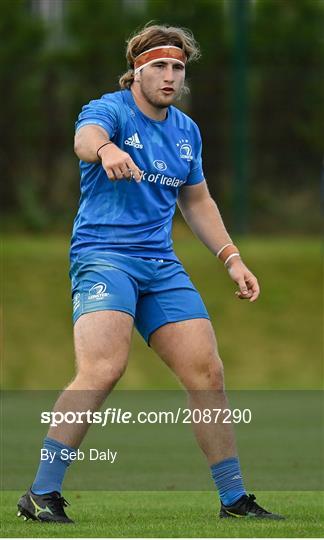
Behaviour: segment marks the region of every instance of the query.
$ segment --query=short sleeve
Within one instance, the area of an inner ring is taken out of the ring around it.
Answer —
[[[190,171],[187,180],[186,185],[194,185],[200,183],[204,180],[204,173],[202,167],[202,141],[199,129],[197,125],[193,121],[192,133],[193,131],[193,158],[191,161]]]
[[[107,131],[107,132],[111,140],[114,137],[120,124],[120,116],[118,104],[114,102],[115,101],[104,96],[100,99],[91,101],[82,108],[75,125],[76,131],[86,125],[94,124],[100,126]]]

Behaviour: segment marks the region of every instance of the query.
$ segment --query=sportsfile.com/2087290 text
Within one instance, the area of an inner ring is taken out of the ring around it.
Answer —
[[[180,407],[174,411],[142,411],[136,412],[128,411],[124,411],[120,408],[107,408],[102,411],[69,411],[65,412],[55,411],[43,411],[41,414],[41,424],[49,424],[54,427],[64,423],[70,424],[79,423],[99,424],[102,428],[109,424],[176,424],[180,423],[185,424],[196,424],[201,423],[212,424],[221,423],[228,424],[232,423],[236,424],[241,423],[249,424],[252,420],[252,413],[251,409],[227,408],[198,409],[182,408]]]

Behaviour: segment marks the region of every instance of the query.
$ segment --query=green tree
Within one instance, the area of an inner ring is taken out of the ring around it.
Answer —
[[[313,190],[315,203],[321,163],[322,145],[321,133],[324,122],[324,95],[323,91],[324,79],[324,42],[323,38],[324,18],[324,2],[317,0],[260,0],[256,2],[250,42],[251,78],[253,82],[252,107],[252,134],[255,192],[256,202],[260,202],[260,210],[264,212],[263,204],[264,200],[275,207],[279,204],[283,213],[289,212],[289,202],[298,196],[309,204],[308,195]],[[294,211],[310,211],[301,202]],[[304,226],[306,222],[301,214],[299,218]]]
[[[41,63],[42,49],[45,37],[45,30],[40,20],[31,17],[26,3],[22,0],[2,0],[1,5],[0,31],[1,37],[0,59],[1,71],[0,85],[2,100],[1,123],[1,157],[2,187],[1,200],[2,208],[11,212],[18,209],[22,211],[29,205],[33,205],[33,191],[37,192],[37,188],[32,181],[34,156],[37,150],[41,126],[40,117],[40,108],[42,81],[42,67]]]

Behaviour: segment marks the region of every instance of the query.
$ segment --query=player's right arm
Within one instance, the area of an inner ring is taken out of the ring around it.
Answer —
[[[141,182],[141,172],[128,153],[123,151],[113,143],[109,141],[109,136],[105,129],[97,125],[90,124],[80,127],[76,133],[74,141],[74,150],[78,158],[83,161],[91,163],[98,162],[100,157],[102,165],[110,180],[117,180],[125,178],[134,178],[137,182]]]

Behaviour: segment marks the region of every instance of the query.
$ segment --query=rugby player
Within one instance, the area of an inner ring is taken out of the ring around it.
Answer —
[[[76,375],[55,405],[55,412],[97,410],[126,369],[134,324],[146,341],[175,374],[188,393],[191,407],[199,409],[227,408],[222,362],[208,313],[199,293],[173,250],[171,231],[174,212],[177,203],[186,222],[195,234],[224,265],[230,277],[238,286],[237,297],[254,303],[260,294],[257,279],[244,263],[238,249],[233,243],[225,227],[215,202],[210,196],[202,167],[202,144],[199,129],[192,119],[173,105],[185,89],[186,64],[199,58],[199,48],[191,32],[181,28],[148,24],[128,41],[127,58],[129,69],[120,79],[120,91],[108,93],[84,106],[76,123],[75,152],[80,160],[81,196],[71,241],[71,267]],[[247,517],[281,519],[280,515],[268,512],[256,503],[254,495],[246,495],[231,424],[219,422],[210,424],[194,424],[195,437],[206,457],[220,500],[220,518]],[[66,499],[61,495],[63,478],[70,460],[60,458],[62,449],[72,451],[79,448],[89,424],[63,424],[50,428],[42,447],[56,456],[53,462],[42,460],[31,488],[18,501],[18,514],[40,521],[72,522],[65,513]]]

